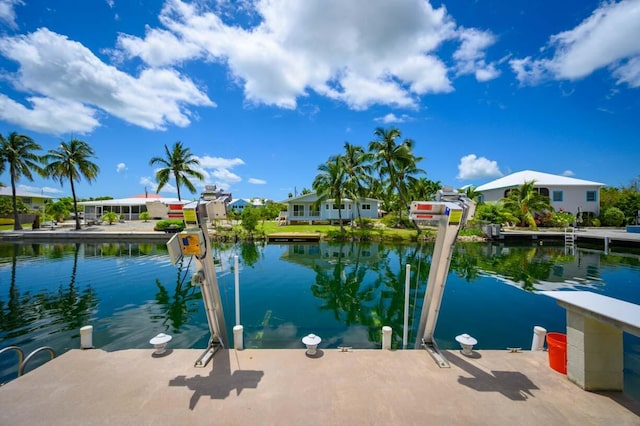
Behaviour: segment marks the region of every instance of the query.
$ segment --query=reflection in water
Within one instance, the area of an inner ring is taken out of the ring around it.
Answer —
[[[202,297],[198,287],[190,285],[189,266],[184,267],[185,258],[182,258],[177,265],[177,275],[173,292],[171,295],[159,279],[154,280],[158,291],[155,296],[157,304],[161,311],[161,314],[151,316],[152,321],[162,320],[162,323],[165,327],[165,331],[175,333],[180,333],[183,326],[188,323],[193,316],[199,309],[198,303]],[[188,277],[189,279],[185,284]]]

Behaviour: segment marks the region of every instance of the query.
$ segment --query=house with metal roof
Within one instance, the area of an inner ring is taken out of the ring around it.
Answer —
[[[358,209],[362,218],[377,218],[380,201],[376,199],[366,198],[355,200],[345,198],[341,200],[341,205],[339,206],[331,199],[323,200],[322,203],[318,203],[319,196],[314,192],[290,198],[279,202],[288,206],[287,212],[281,212],[281,221],[287,224],[304,223],[332,222],[338,221],[340,216],[343,221],[350,221],[358,218]]]
[[[21,189],[16,189],[16,197],[22,201],[29,209],[34,210],[43,210],[45,202],[54,198],[54,197],[49,196],[42,194],[20,190]],[[11,187],[0,187],[0,197],[12,197],[12,191]]]
[[[78,202],[78,206],[83,209],[83,216],[85,220],[98,220],[107,212],[111,211],[120,215],[126,220],[138,220],[141,213],[146,211],[150,212],[152,218],[170,218],[171,209],[181,210],[181,206],[190,201],[181,201],[176,198],[169,198],[161,197],[156,194],[141,194],[132,197],[119,199],[99,200]],[[161,207],[159,213],[151,211],[156,204]]]
[[[551,206],[557,211],[561,210],[575,214],[579,211],[597,217],[600,213],[600,188],[607,186],[602,183],[528,170],[525,170],[508,175],[479,186],[474,191],[481,193],[480,200],[486,202],[496,202],[507,196],[510,190],[520,186],[526,182],[534,181],[534,188],[541,194],[549,197]]]

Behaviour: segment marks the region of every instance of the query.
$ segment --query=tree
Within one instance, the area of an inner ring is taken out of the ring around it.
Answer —
[[[342,159],[346,176],[345,183],[345,191],[354,201],[358,219],[361,219],[360,204],[360,198],[365,197],[367,189],[365,183],[370,173],[370,166],[367,164],[370,157],[361,146],[352,145],[346,141],[344,145],[345,153]]]
[[[179,201],[181,197],[180,187],[183,185],[192,193],[196,193],[196,188],[188,178],[196,178],[202,182],[205,176],[200,172],[194,169],[193,166],[200,166],[199,160],[192,155],[190,149],[183,146],[182,142],[176,141],[171,150],[164,144],[165,152],[165,157],[153,157],[149,163],[151,166],[160,165],[160,169],[156,171],[156,179],[158,183],[157,194],[167,183],[172,175],[176,183],[176,187]]]
[[[253,232],[256,230],[259,218],[260,218],[260,210],[252,206],[247,206],[242,210],[241,217],[241,225],[249,234],[250,238],[252,238]]]
[[[401,132],[396,128],[385,129],[383,128],[375,128],[374,135],[378,138],[369,143],[369,151],[372,156],[374,169],[377,170],[381,181],[386,182],[386,195],[383,201],[389,206],[393,197],[393,191],[396,191],[398,198],[396,205],[399,221],[402,218],[402,212],[407,208],[407,179],[410,175],[422,171],[417,168],[417,164],[422,158],[413,156],[413,151],[414,141],[410,139],[406,139],[399,143],[395,141],[401,137]]]
[[[16,192],[16,184],[22,176],[26,178],[30,181],[34,181],[32,171],[36,171],[41,175],[43,171],[40,165],[42,158],[33,152],[42,149],[40,146],[28,136],[12,132],[6,139],[0,135],[0,158],[4,166],[4,162],[8,163],[12,192],[14,223],[14,230],[21,230],[22,228],[18,212]]]
[[[77,199],[75,188],[75,182],[79,182],[84,177],[88,182],[92,182],[97,176],[99,172],[99,167],[90,160],[95,157],[94,151],[86,142],[76,139],[71,139],[68,143],[62,141],[58,149],[50,150],[43,158],[46,165],[44,169],[46,175],[59,182],[62,186],[65,180],[69,180],[71,188],[73,201],[73,209],[75,216],[76,230],[81,230],[80,219],[78,214]]]
[[[344,194],[344,188],[346,173],[342,156],[341,155],[331,156],[327,162],[318,166],[319,173],[314,179],[312,186],[318,196],[318,203],[327,198],[333,199],[334,207],[337,206],[338,212],[338,217],[341,233],[345,233],[342,221],[342,201]]]
[[[503,199],[505,206],[511,210],[520,220],[520,224],[527,224],[533,229],[537,229],[534,214],[546,211],[554,211],[550,203],[549,197],[541,195],[534,186],[536,181],[526,181],[520,186],[510,190],[506,198]]]
[[[436,194],[438,190],[442,189],[442,185],[440,181],[433,181],[423,177],[416,179],[412,180],[409,185],[409,194],[412,200],[417,201],[425,201],[434,200]]]
[[[462,190],[457,191],[464,193],[465,196],[471,200],[478,202],[478,198],[481,194],[481,192],[476,191],[476,187],[472,185],[469,185],[461,191]]]

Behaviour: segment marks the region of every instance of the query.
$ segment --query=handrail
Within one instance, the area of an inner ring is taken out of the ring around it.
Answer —
[[[55,352],[53,348],[46,346],[41,347],[36,349],[28,355],[20,365],[18,373],[18,377],[19,377],[24,374],[24,371],[27,364],[36,354],[45,350],[49,352],[51,357],[51,360],[55,358]]]
[[[18,354],[18,378],[20,375],[20,367],[23,363],[24,359],[24,353],[22,349],[20,347],[16,346],[10,346],[0,349],[0,355],[5,352],[12,350],[16,351]]]

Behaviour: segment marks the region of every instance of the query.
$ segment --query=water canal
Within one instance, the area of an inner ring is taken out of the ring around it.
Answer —
[[[94,327],[93,345],[108,351],[135,348],[150,348],[149,339],[159,332],[173,335],[172,348],[205,348],[209,334],[198,288],[189,285],[194,266],[186,259],[176,266],[171,264],[164,243],[0,243],[0,348],[16,344],[27,352],[44,345],[52,346],[58,354],[79,346],[79,328],[87,324]],[[408,348],[413,348],[434,245],[357,244],[320,243],[219,246],[214,256],[229,335],[235,322],[234,299],[234,256],[239,258],[241,322],[245,331],[245,348],[301,348],[300,338],[310,333],[322,336],[322,347],[380,348],[382,325],[393,327],[393,346],[401,349],[404,306],[405,265],[411,264]],[[565,331],[565,312],[551,299],[536,293],[541,290],[586,290],[640,304],[640,253],[608,253],[581,247],[569,254],[563,246],[464,243],[456,245],[435,336],[442,349],[458,348],[454,336],[466,332],[478,339],[477,349],[530,348],[533,326],[540,325],[551,331]],[[640,389],[640,339],[625,335],[625,387]],[[15,359],[0,358],[0,383],[8,380],[15,371]]]

